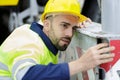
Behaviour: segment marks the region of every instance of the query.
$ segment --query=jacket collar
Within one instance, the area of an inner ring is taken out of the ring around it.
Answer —
[[[34,21],[31,25],[30,29],[35,32],[40,36],[47,47],[54,55],[57,55],[58,50],[52,43],[45,33],[42,31],[43,27],[43,26],[35,22]]]

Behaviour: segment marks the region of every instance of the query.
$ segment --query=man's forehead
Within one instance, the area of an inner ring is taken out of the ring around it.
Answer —
[[[61,13],[56,13],[58,12],[54,13],[50,13],[45,16],[54,16],[52,17],[59,16],[70,16],[74,17],[79,20],[79,17],[75,15],[68,13],[63,13],[65,12]]]

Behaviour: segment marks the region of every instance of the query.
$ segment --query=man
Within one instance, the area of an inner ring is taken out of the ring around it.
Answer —
[[[80,20],[81,21],[85,19],[80,13],[80,9],[79,2],[76,0],[49,0],[42,15],[41,19],[43,23],[43,26],[35,22],[30,25],[25,25],[18,28],[14,30],[12,34],[7,38],[1,46],[0,61],[0,80],[69,80],[71,76],[78,73],[79,72],[85,71],[95,67],[100,64],[112,61],[114,56],[113,54],[102,54],[114,50],[114,47],[106,47],[109,45],[106,43],[99,44],[88,49],[84,55],[79,59],[68,63],[63,63],[57,64],[58,60],[58,50],[65,51],[68,46],[75,31],[75,29],[79,27]]]

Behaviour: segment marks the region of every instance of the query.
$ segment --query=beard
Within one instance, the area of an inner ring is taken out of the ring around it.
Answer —
[[[61,46],[58,44],[56,45],[55,45],[57,49],[61,51],[65,51],[67,49],[68,45],[64,44],[65,45]]]
[[[71,42],[71,39],[66,37],[63,38],[58,41],[57,42],[55,45],[56,48],[61,51],[65,51],[70,43],[66,44],[61,45],[60,42],[60,40],[65,39],[66,39],[70,42]]]
[[[58,45],[56,46],[58,50],[63,51],[65,51],[67,49],[68,45],[65,45],[61,46]]]

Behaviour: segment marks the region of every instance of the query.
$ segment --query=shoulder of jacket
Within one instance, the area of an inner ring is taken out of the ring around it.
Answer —
[[[26,24],[22,25],[16,28],[15,30],[23,29],[27,29],[28,28],[29,29],[31,25],[29,24]]]

